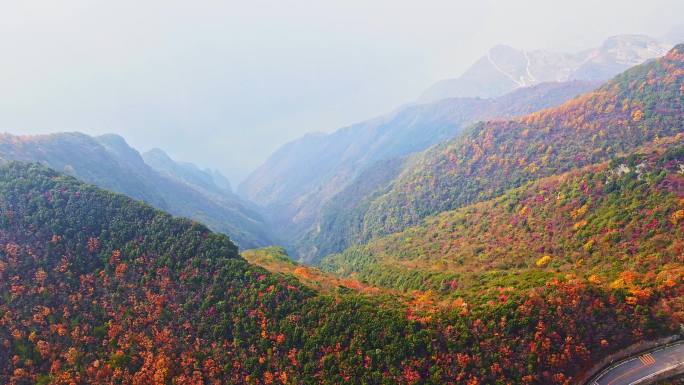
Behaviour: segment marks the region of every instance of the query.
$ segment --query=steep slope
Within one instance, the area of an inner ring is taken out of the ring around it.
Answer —
[[[497,97],[518,88],[551,81],[588,80],[601,81],[606,80],[631,67],[665,54],[673,46],[669,37],[663,41],[641,35],[622,35],[609,38],[599,47],[576,53],[563,53],[540,50],[524,51],[501,45],[492,48],[458,78],[439,81],[426,90],[420,97],[419,102],[431,102],[447,98],[460,97]]]
[[[226,236],[212,233],[200,224],[174,218],[121,195],[109,193],[38,166],[11,163],[0,168],[0,345],[0,382],[10,384],[266,384],[454,384],[458,383],[567,384],[599,357],[643,338],[673,333],[676,317],[665,305],[682,297],[681,285],[655,286],[652,295],[632,303],[625,289],[605,289],[579,279],[552,281],[542,288],[497,296],[496,301],[468,304],[461,301],[436,305],[425,312],[426,299],[418,298],[413,308],[354,295],[335,297],[320,296],[282,275],[275,276],[242,260]]]
[[[679,45],[661,59],[634,68],[620,75],[597,90],[577,98],[559,107],[546,110],[509,121],[498,121],[478,124],[456,139],[436,146],[411,160],[398,177],[381,192],[375,193],[372,202],[366,202],[345,212],[344,229],[339,228],[332,219],[319,225],[324,234],[314,236],[325,239],[325,244],[318,244],[319,249],[332,245],[338,246],[364,242],[374,237],[399,231],[430,215],[494,197],[525,182],[605,160],[621,153],[630,151],[659,137],[674,135],[684,130],[684,45]]]
[[[143,200],[158,208],[208,224],[212,229],[229,234],[240,246],[245,248],[268,245],[274,243],[260,214],[248,208],[235,195],[217,192],[209,194],[198,184],[192,185],[160,174],[147,165],[139,153],[128,145],[122,137],[115,135],[108,135],[93,137],[78,133],[61,133],[49,135],[27,136],[0,135],[0,158],[7,160],[14,160],[39,162],[93,184]]]
[[[409,106],[389,115],[338,130],[331,134],[311,134],[284,146],[271,156],[268,161],[248,177],[238,188],[239,194],[265,207],[276,227],[285,231],[281,238],[293,239],[313,225],[323,205],[342,190],[363,171],[378,163],[419,151],[456,135],[467,125],[475,121],[487,118],[516,116],[559,104],[579,94],[595,88],[598,84],[583,82],[565,83],[551,83],[519,90],[514,93],[492,100],[473,98],[445,100],[437,103]]]
[[[329,256],[322,263],[323,269],[345,277],[354,277],[371,284],[404,290],[434,290],[448,295],[481,296],[485,289],[495,287],[525,287],[541,285],[549,279],[570,273],[615,286],[625,286],[623,270],[632,272],[631,280],[659,276],[663,281],[684,279],[684,174],[684,135],[680,134],[639,150],[631,155],[531,182],[500,197],[427,218],[418,225],[362,246],[355,246],[340,254]]]

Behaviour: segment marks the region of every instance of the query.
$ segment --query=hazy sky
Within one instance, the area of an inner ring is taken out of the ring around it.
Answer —
[[[39,133],[61,131],[80,131],[92,134],[112,132],[121,134],[141,152],[159,146],[173,157],[222,170],[236,183],[280,145],[309,131],[327,131],[389,111],[416,98],[425,88],[438,79],[455,77],[494,44],[503,43],[522,48],[572,49],[597,45],[607,36],[624,33],[644,33],[658,37],[682,20],[684,0],[603,0],[527,1],[439,0],[232,1],[172,0],[15,0],[0,3],[0,130],[15,133]]]

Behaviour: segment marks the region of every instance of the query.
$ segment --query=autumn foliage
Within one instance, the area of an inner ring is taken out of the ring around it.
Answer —
[[[385,210],[386,230],[421,223],[398,234],[331,256],[322,267],[350,279],[331,278],[320,271],[252,254],[275,272],[247,263],[230,240],[193,221],[175,218],[129,198],[95,188],[35,164],[10,163],[0,167],[0,383],[7,384],[435,384],[570,384],[599,358],[639,341],[675,333],[684,319],[684,216],[684,148],[681,135],[684,49],[681,45],[661,60],[635,68],[594,93],[566,105],[509,122],[482,124],[456,141],[432,150],[437,157],[423,160],[432,173],[406,174],[396,190],[416,198],[404,201],[406,210]],[[418,221],[448,207],[456,210]],[[396,302],[390,289],[405,294]]]
[[[496,197],[511,189],[540,178],[554,175],[608,160],[612,157],[630,152],[659,138],[672,136],[682,132],[682,117],[684,113],[684,58],[680,45],[662,58],[635,67],[619,75],[595,91],[580,96],[559,106],[526,115],[517,119],[482,122],[474,125],[464,133],[411,158],[395,179],[363,197],[357,203],[320,224],[320,234],[316,234],[317,248],[337,252],[352,244],[364,243],[375,237],[387,235],[417,224],[426,217]]]

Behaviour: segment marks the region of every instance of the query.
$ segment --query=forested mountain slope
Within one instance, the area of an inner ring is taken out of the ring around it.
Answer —
[[[660,137],[674,135],[684,131],[684,45],[679,45],[662,58],[631,69],[620,75],[597,90],[577,98],[560,106],[508,121],[496,121],[479,123],[457,138],[434,147],[411,160],[398,177],[389,184],[384,191],[375,192],[372,199],[349,209],[338,217],[325,218],[320,224],[318,234],[312,234],[319,249],[327,249],[364,242],[374,237],[400,231],[430,215],[495,197],[512,188],[520,186],[529,181],[606,160],[613,156],[629,152]]]
[[[447,295],[475,297],[483,295],[484,289],[510,286],[518,288],[539,286],[551,278],[571,274],[616,286],[624,286],[624,271],[630,271],[629,280],[639,279],[649,281],[655,278],[678,280],[684,278],[684,179],[684,134],[662,139],[627,156],[531,182],[494,199],[439,214],[403,231],[328,257],[322,263],[323,269],[345,277],[353,277],[372,284],[400,290],[430,290]]]
[[[199,183],[189,183],[158,172],[146,164],[140,154],[126,143],[124,139],[116,135],[106,135],[94,137],[78,133],[59,133],[59,134],[27,136],[0,135],[0,158],[4,160],[14,160],[40,162],[54,169],[77,177],[83,181],[145,201],[158,208],[205,223],[213,229],[227,234],[243,248],[271,245],[274,241],[260,215],[231,193],[222,193],[218,187],[211,189]]]
[[[408,106],[388,115],[340,129],[330,134],[311,134],[283,146],[270,157],[267,162],[254,172],[239,186],[238,193],[263,207],[284,239],[296,238],[316,223],[321,208],[359,175],[370,167],[379,167],[385,162],[425,149],[432,145],[451,138],[468,125],[478,120],[521,115],[559,104],[577,95],[598,87],[597,83],[576,81],[567,83],[549,83],[523,89],[495,99],[466,98],[445,100],[435,103]]]
[[[348,293],[352,291],[371,294],[375,295],[382,294],[381,290],[375,287],[363,284],[357,280],[342,278],[326,273],[315,267],[303,265],[292,260],[292,259],[282,247],[271,246],[263,248],[246,250],[241,252],[241,256],[251,264],[262,267],[274,274],[283,274],[292,276],[296,278],[304,285],[322,293],[334,295]]]
[[[528,291],[507,290],[489,300],[467,303],[462,300],[433,303],[419,295],[411,306],[352,294],[329,297],[317,294],[284,275],[273,275],[244,261],[226,236],[209,232],[204,226],[170,216],[121,195],[105,192],[37,165],[11,163],[0,167],[0,345],[0,382],[11,384],[339,384],[570,384],[574,377],[602,356],[641,339],[672,333],[678,318],[668,305],[682,299],[682,282],[654,278],[650,295],[631,300],[631,293],[642,281],[629,280],[626,287],[610,288],[568,276]]]

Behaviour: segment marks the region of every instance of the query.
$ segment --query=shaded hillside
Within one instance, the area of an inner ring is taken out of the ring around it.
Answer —
[[[295,249],[300,260],[309,263],[317,263],[320,257],[343,250],[352,242],[357,239],[362,230],[358,227],[362,222],[355,219],[355,214],[368,210],[370,206],[395,179],[399,176],[402,171],[411,164],[411,157],[395,158],[387,161],[375,163],[359,175],[347,186],[324,205],[317,221],[307,232],[295,239],[293,248]]]
[[[251,247],[268,245],[274,243],[260,215],[249,208],[234,195],[217,190],[209,191],[200,183],[189,183],[161,174],[147,165],[139,153],[128,145],[122,137],[115,135],[108,135],[93,137],[78,133],[62,133],[48,135],[26,136],[0,135],[0,159],[39,162],[59,171],[75,176],[86,182],[142,200],[160,209],[205,223],[213,229],[227,234],[242,247]]]
[[[570,274],[582,276],[607,285],[624,285],[623,271],[628,270],[641,279],[684,280],[684,178],[684,137],[680,134],[622,158],[534,181],[494,199],[439,214],[403,231],[325,258],[322,264],[324,269],[344,277],[353,277],[372,284],[400,290],[431,290],[448,295],[480,297],[486,288],[507,287],[521,288],[542,285],[549,279]]]
[[[661,137],[684,132],[684,45],[679,45],[663,58],[634,68],[620,75],[597,90],[577,98],[561,106],[525,116],[514,120],[479,123],[457,138],[434,147],[414,158],[398,177],[381,192],[376,192],[371,202],[365,202],[343,213],[345,229],[341,229],[334,224],[341,222],[340,218],[323,221],[320,226],[320,233],[313,236],[324,241],[316,244],[319,249],[364,242],[374,237],[399,231],[430,215],[498,196],[508,189],[520,186],[529,181],[603,161]]]
[[[663,55],[677,42],[667,38],[663,41],[642,35],[620,35],[606,39],[601,46],[575,53],[564,53],[541,50],[525,51],[502,45],[493,47],[458,78],[439,81],[426,90],[420,97],[420,102],[431,102],[447,98],[460,97],[497,97],[518,88],[551,81],[568,81],[580,79],[585,80],[604,81],[633,66]]]
[[[681,285],[655,285],[651,295],[634,302],[625,288],[604,289],[581,279],[552,280],[542,288],[519,292],[507,291],[492,301],[477,303],[454,302],[433,305],[424,297],[417,297],[412,308],[355,295],[332,297],[320,296],[283,275],[273,275],[244,261],[227,237],[212,233],[201,225],[170,216],[121,195],[109,193],[38,166],[13,163],[0,167],[0,345],[0,382],[10,384],[274,384],[454,384],[459,383],[566,384],[598,358],[637,340],[673,332],[673,313],[663,305],[682,297]]]
[[[585,82],[550,83],[520,90],[496,99],[465,98],[445,100],[437,103],[409,106],[385,116],[340,129],[331,134],[311,134],[283,146],[268,159],[266,163],[249,176],[238,188],[239,194],[260,205],[264,206],[276,229],[280,229],[282,238],[289,239],[296,238],[315,224],[323,205],[340,192],[362,172],[370,167],[377,167],[378,163],[423,150],[434,144],[448,139],[461,132],[464,127],[478,120],[499,117],[510,117],[524,114],[560,104],[579,94],[595,88],[598,84]]]

